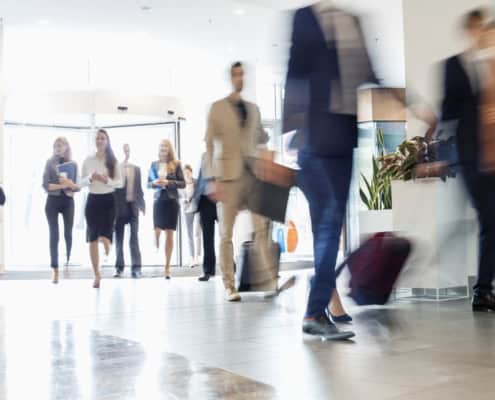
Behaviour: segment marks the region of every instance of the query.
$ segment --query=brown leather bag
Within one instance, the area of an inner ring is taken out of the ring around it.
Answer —
[[[480,170],[484,172],[493,173],[495,172],[495,60],[486,61],[487,71],[490,74],[489,79],[484,79],[485,85],[481,94],[480,115],[479,149],[480,163]]]
[[[289,188],[295,185],[295,170],[276,163],[274,161],[274,152],[268,151],[263,151],[260,156],[256,161],[256,166],[255,170],[256,176],[259,180],[281,187]]]

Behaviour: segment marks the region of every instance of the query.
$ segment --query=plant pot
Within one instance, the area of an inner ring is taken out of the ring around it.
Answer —
[[[477,251],[476,247],[477,227],[476,216],[470,204],[461,179],[457,178],[450,178],[443,182],[440,178],[426,178],[410,181],[392,181],[393,215],[393,229],[413,242],[413,250],[401,277],[400,286],[404,288],[441,289],[467,286],[468,277],[476,268]]]
[[[359,211],[359,240],[360,244],[374,234],[380,232],[391,232],[393,229],[393,214],[392,210],[367,210],[363,211]]]

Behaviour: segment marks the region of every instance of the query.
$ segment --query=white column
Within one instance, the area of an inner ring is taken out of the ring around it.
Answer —
[[[4,153],[4,115],[5,93],[5,87],[3,77],[3,22],[0,17],[0,186],[4,187],[3,186],[4,160],[5,160]],[[0,273],[3,273],[5,270],[4,259],[5,251],[4,240],[5,242],[4,231],[4,213],[3,208],[0,208]]]

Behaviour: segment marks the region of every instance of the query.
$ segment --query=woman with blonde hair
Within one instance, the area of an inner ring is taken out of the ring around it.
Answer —
[[[86,159],[83,165],[82,172],[83,177],[81,185],[89,186],[89,195],[87,201],[85,212],[87,224],[87,239],[89,243],[91,261],[95,277],[93,288],[100,288],[101,275],[100,272],[98,242],[103,243],[106,255],[109,254],[113,236],[116,213],[114,193],[117,188],[121,187],[121,174],[119,166],[111,145],[109,135],[104,129],[100,129],[97,133],[95,142],[96,148],[96,153]]]
[[[51,266],[53,273],[52,283],[57,284],[59,280],[59,257],[58,253],[59,239],[59,228],[58,219],[60,213],[63,217],[64,229],[64,234],[66,249],[66,263],[68,264],[71,255],[72,245],[72,234],[74,218],[74,193],[79,190],[77,184],[78,166],[72,159],[70,144],[67,139],[63,137],[58,137],[53,144],[53,154],[46,163],[43,176],[43,187],[47,193],[47,199],[45,210],[49,227],[49,235]]]
[[[179,194],[178,189],[185,189],[185,181],[183,172],[180,163],[176,158],[174,150],[170,140],[166,139],[160,143],[159,150],[159,160],[152,163],[149,172],[148,183],[148,187],[155,190],[154,199],[153,217],[155,232],[155,243],[157,248],[159,248],[160,238],[162,231],[165,231],[166,238],[165,245],[165,278],[170,280],[170,265],[174,242],[174,233],[177,227],[179,212]]]

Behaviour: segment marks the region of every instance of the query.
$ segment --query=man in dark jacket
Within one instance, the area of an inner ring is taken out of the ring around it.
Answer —
[[[123,243],[125,227],[128,223],[130,226],[130,245],[132,268],[132,278],[140,278],[142,265],[138,234],[139,230],[139,212],[145,213],[145,203],[141,179],[141,172],[139,167],[129,163],[130,153],[130,146],[126,143],[123,148],[125,156],[125,160],[121,165],[124,186],[116,190],[115,194],[117,215],[115,228],[116,240],[116,250],[117,256],[115,265],[116,269],[115,278],[119,278],[122,276],[125,264],[124,257]]]
[[[459,163],[466,186],[477,212],[480,226],[478,275],[474,291],[472,306],[474,311],[495,311],[495,297],[493,293],[493,282],[495,275],[495,172],[482,171],[480,167],[480,151],[484,149],[479,145],[482,131],[480,109],[482,105],[482,94],[487,88],[487,82],[494,80],[495,75],[489,79],[484,75],[490,71],[484,67],[488,64],[480,59],[480,48],[485,29],[486,15],[480,10],[474,10],[464,18],[463,29],[471,44],[470,48],[463,53],[450,58],[445,62],[444,73],[444,94],[442,108],[442,119],[443,123],[456,122],[456,137]]]
[[[354,332],[340,332],[327,316],[327,307],[336,284],[334,272],[351,179],[353,150],[357,143],[357,90],[359,86],[376,80],[366,48],[359,20],[354,16],[332,6],[331,2],[323,1],[312,6],[300,9],[296,12],[293,23],[292,44],[288,69],[284,115],[284,132],[298,130],[302,133],[298,161],[301,168],[296,181],[309,202],[314,241],[314,252],[315,274],[313,278],[303,325],[303,333],[321,335],[331,339],[347,339],[354,336]]]

